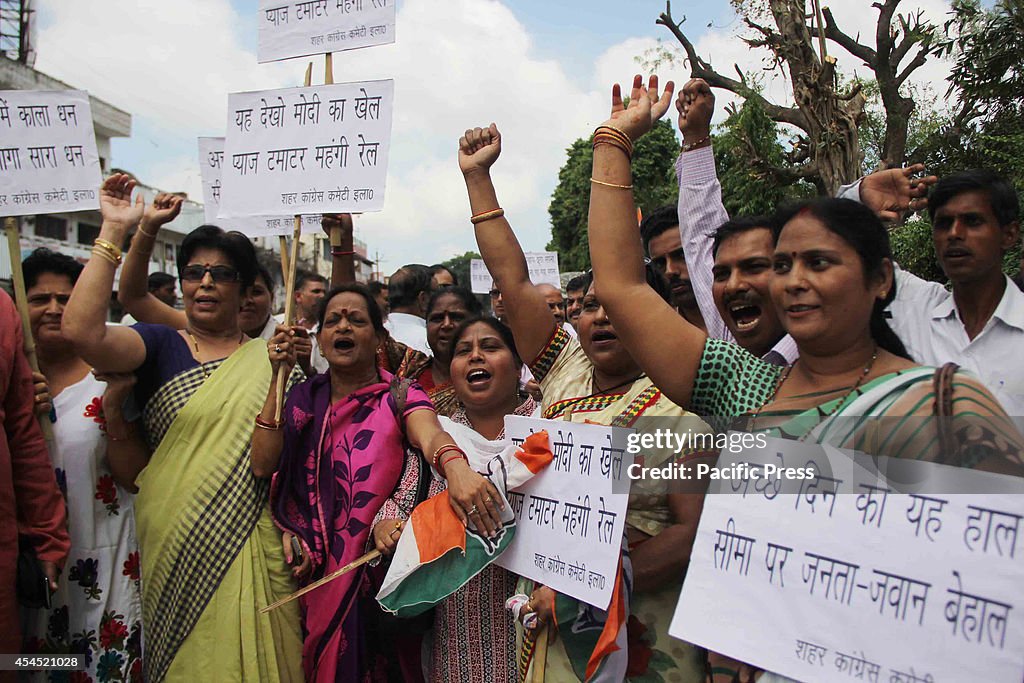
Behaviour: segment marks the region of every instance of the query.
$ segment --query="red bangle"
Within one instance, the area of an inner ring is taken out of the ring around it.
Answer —
[[[255,418],[255,423],[257,427],[268,430],[279,430],[282,426],[283,422],[274,422],[266,421],[261,418],[258,413]]]
[[[354,255],[355,251],[348,251],[332,248],[330,252],[332,256],[337,256]]]

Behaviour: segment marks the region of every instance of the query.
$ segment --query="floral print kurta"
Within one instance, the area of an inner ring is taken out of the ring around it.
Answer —
[[[54,443],[50,453],[59,486],[67,501],[71,551],[51,610],[28,610],[25,632],[27,653],[82,653],[86,656],[87,670],[70,673],[72,683],[91,681],[141,681],[141,606],[139,553],[135,535],[133,496],[116,484],[107,465],[105,427],[101,399],[106,386],[90,375],[61,392],[54,400]]]

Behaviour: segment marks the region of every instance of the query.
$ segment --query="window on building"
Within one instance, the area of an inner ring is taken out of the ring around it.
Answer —
[[[62,218],[48,215],[37,215],[35,219],[35,234],[37,237],[48,238],[63,241],[67,240],[67,220]]]
[[[85,223],[78,223],[78,243],[85,245],[92,245],[94,241],[99,235],[101,227]]]

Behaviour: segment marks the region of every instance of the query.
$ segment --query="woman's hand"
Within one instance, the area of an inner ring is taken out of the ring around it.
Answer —
[[[100,190],[100,211],[104,221],[125,229],[138,224],[143,215],[144,209],[143,197],[139,193],[134,204],[131,200],[131,195],[136,185],[136,181],[126,174],[112,174],[105,180]]]
[[[276,325],[275,334],[268,342],[268,353],[275,378],[283,365],[290,372],[297,362],[296,345],[293,341],[297,334],[295,328],[282,325]]]
[[[468,175],[478,172],[487,172],[500,155],[501,151],[501,137],[495,123],[491,123],[488,128],[480,128],[468,129],[459,141],[459,166],[464,175]]]
[[[282,542],[285,560],[290,566],[294,565],[297,559],[301,559],[301,562],[292,568],[292,575],[297,579],[305,579],[310,573],[312,568],[310,559],[305,553],[301,553],[301,558],[295,558],[292,546],[292,539],[296,537],[292,533],[285,531],[282,535]]]
[[[448,489],[451,506],[465,526],[471,520],[478,530],[489,537],[493,537],[503,525],[500,513],[504,506],[494,484],[478,473],[474,472],[463,458],[456,458],[444,465],[444,474],[448,481]]]
[[[628,107],[624,105],[619,84],[614,84],[612,90],[612,105],[610,118],[603,124],[617,128],[626,134],[634,142],[652,128],[655,122],[663,116],[670,106],[674,89],[674,83],[669,81],[662,96],[658,96],[658,77],[654,75],[650,76],[648,87],[644,87],[641,75],[635,75]]]
[[[36,415],[41,416],[48,416],[53,408],[52,401],[46,377],[40,372],[32,372],[34,387],[34,397],[35,405],[34,410]]]
[[[400,538],[404,524],[402,520],[390,518],[388,519],[383,519],[376,524],[373,529],[373,536],[377,550],[383,555],[390,556],[394,551]]]
[[[184,200],[179,196],[167,193],[158,193],[151,204],[145,207],[142,218],[142,228],[149,228],[147,232],[154,234],[164,225],[174,220],[180,213]]]
[[[553,639],[556,632],[556,626],[554,618],[553,608],[556,592],[545,586],[537,586],[531,594],[530,598],[526,605],[526,611],[535,613],[537,617],[538,621],[536,628],[540,629],[546,626],[550,626],[549,633],[549,638]]]

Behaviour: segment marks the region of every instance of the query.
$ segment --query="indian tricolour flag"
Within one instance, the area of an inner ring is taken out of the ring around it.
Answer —
[[[504,505],[502,516],[503,525],[495,538],[487,538],[472,525],[464,527],[451,508],[447,490],[415,507],[401,536],[377,599],[384,609],[401,617],[412,617],[427,610],[456,591],[497,558],[511,543],[515,533],[515,518],[505,494],[521,485],[551,463],[552,457],[547,432],[539,432],[530,436],[518,448],[506,441],[489,442],[469,428],[441,417],[443,427],[467,453],[472,468],[490,479],[498,491]]]

